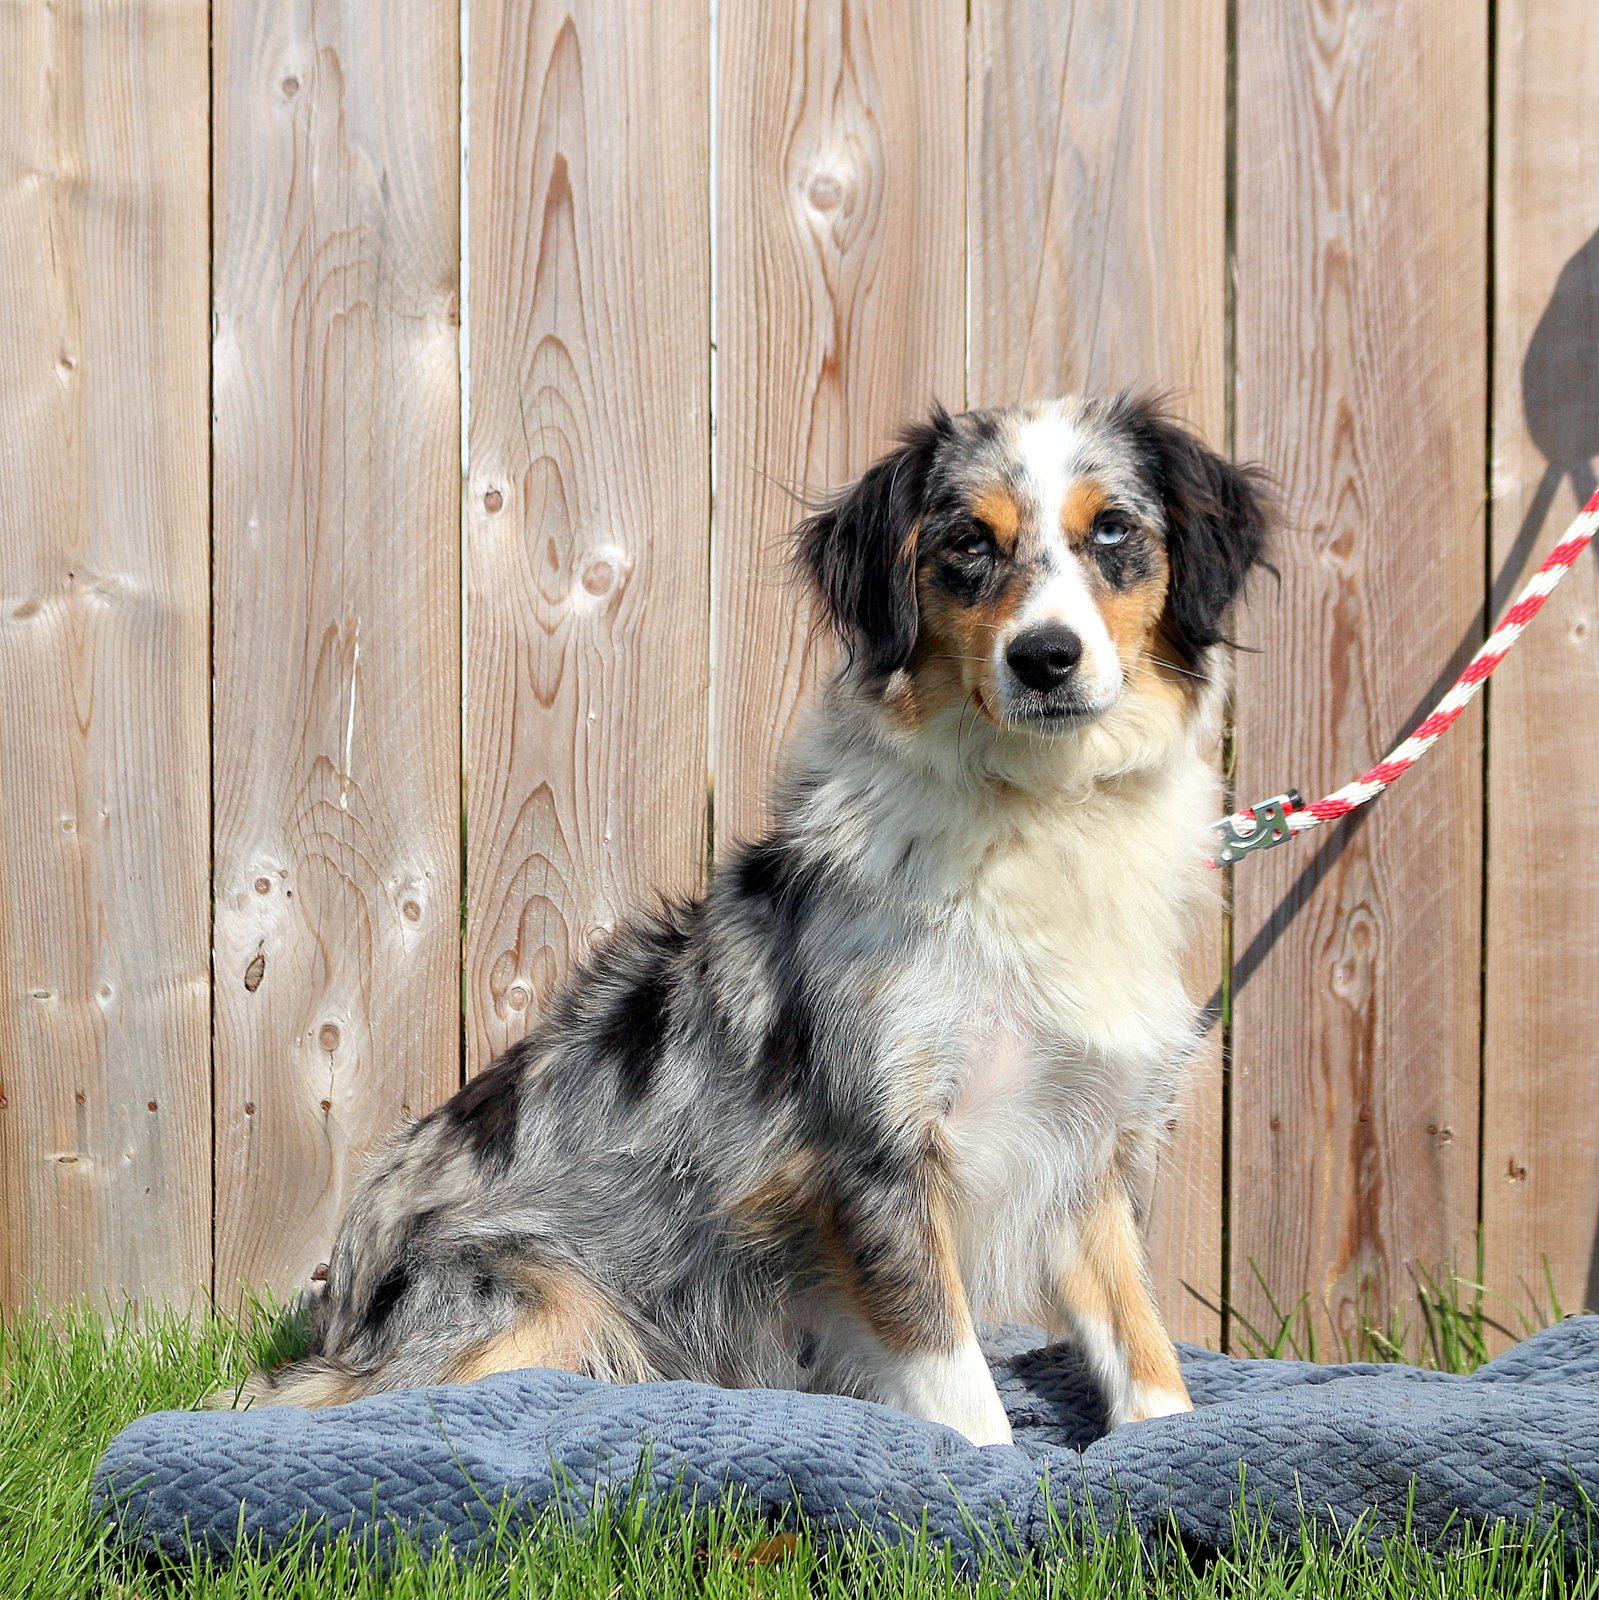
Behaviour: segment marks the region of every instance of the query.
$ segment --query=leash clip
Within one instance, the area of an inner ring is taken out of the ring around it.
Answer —
[[[1230,815],[1215,825],[1214,830],[1219,842],[1216,859],[1219,865],[1228,865],[1251,853],[1267,850],[1285,842],[1293,836],[1288,821],[1291,812],[1303,808],[1304,802],[1297,788],[1273,797],[1248,808],[1255,824],[1246,832],[1239,831],[1235,817]]]

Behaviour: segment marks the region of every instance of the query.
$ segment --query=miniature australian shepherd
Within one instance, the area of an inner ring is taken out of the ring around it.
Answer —
[[[1197,1029],[1178,971],[1187,938],[1213,892],[1206,827],[1220,810],[1214,755],[1224,614],[1262,554],[1266,517],[1255,476],[1212,453],[1148,401],[1070,399],[932,418],[798,529],[794,553],[841,645],[840,664],[789,754],[767,835],[729,855],[704,897],[625,926],[567,981],[539,1026],[380,1155],[345,1215],[312,1316],[311,1354],[246,1383],[254,1404],[332,1405],[379,1392],[545,1365],[619,1382],[673,1379],[854,1394],[948,1425],[982,1445],[1012,1436],[974,1329],[984,1318],[1039,1317],[1078,1344],[1114,1425],[1188,1409],[1190,1401],[1149,1285],[1135,1202]]]

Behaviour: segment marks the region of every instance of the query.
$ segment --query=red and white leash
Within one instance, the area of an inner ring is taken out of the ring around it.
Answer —
[[[1599,530],[1599,494],[1595,492],[1473,658],[1423,722],[1384,759],[1353,782],[1306,806],[1295,793],[1276,796],[1225,818],[1213,826],[1219,843],[1212,866],[1230,865],[1252,852],[1268,849],[1312,828],[1338,820],[1375,798],[1406,773],[1455,722]]]

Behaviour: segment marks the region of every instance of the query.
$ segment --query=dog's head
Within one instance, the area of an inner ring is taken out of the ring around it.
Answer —
[[[860,687],[881,697],[899,722],[920,727],[943,709],[967,706],[997,728],[1037,734],[1090,726],[1118,707],[1157,697],[1174,706],[1191,700],[1210,678],[1227,608],[1262,555],[1266,521],[1256,475],[1217,456],[1149,401],[1125,398],[1106,401],[1074,399],[952,416],[942,411],[905,434],[902,445],[798,530],[798,551]]]

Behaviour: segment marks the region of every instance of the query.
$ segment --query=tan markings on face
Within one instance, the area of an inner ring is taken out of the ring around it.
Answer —
[[[1061,533],[1073,546],[1088,534],[1096,517],[1109,503],[1108,497],[1098,483],[1090,479],[1080,479],[1073,483],[1063,495],[1061,509]]]
[[[1022,520],[1021,510],[1013,494],[1005,488],[991,487],[980,492],[971,503],[971,514],[990,531],[999,549],[1006,554],[1013,552],[1020,533]]]
[[[542,1275],[534,1292],[536,1304],[509,1329],[463,1351],[451,1365],[447,1382],[471,1382],[494,1373],[540,1367],[584,1373],[616,1382],[643,1382],[651,1375],[648,1361],[635,1335],[610,1299],[598,1288],[572,1273]]]
[[[1123,588],[1116,588],[1101,578],[1096,604],[1125,669],[1130,669],[1152,645],[1154,636],[1164,610],[1167,567],[1164,552],[1156,552],[1150,576]]]
[[[890,684],[884,701],[904,726],[914,729],[941,710],[953,705],[969,704],[992,721],[1001,699],[993,674],[994,640],[1007,631],[1027,599],[1028,585],[1019,577],[1004,587],[992,600],[966,604],[934,581],[930,564],[918,574],[920,636],[910,667]]]
[[[1111,585],[1098,568],[1089,539],[1092,523],[1091,516],[1078,546],[1078,554],[1091,575],[1095,603],[1121,663],[1129,693],[1152,697],[1185,708],[1198,684],[1190,674],[1176,670],[1178,663],[1161,636],[1169,584],[1169,565],[1163,547],[1150,545],[1151,574],[1121,589]],[[1102,500],[1094,514],[1105,507]]]

